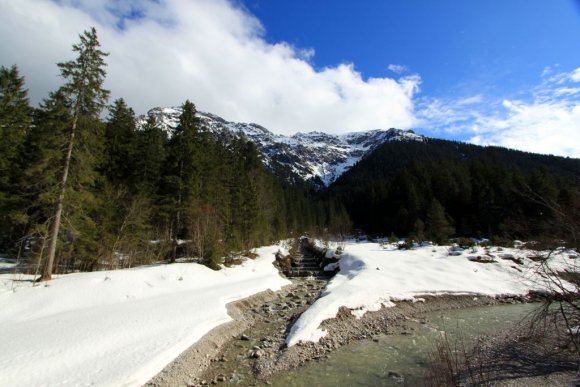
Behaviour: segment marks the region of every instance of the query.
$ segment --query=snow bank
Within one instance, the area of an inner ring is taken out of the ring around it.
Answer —
[[[140,386],[160,371],[170,362],[214,327],[231,320],[226,311],[226,304],[268,289],[277,290],[290,282],[280,277],[272,262],[279,245],[257,249],[258,258],[246,261],[243,265],[216,272],[197,264],[182,264],[162,265],[115,271],[73,274],[60,277],[48,283],[35,286],[30,282],[20,282],[14,290],[13,274],[0,275],[0,384],[7,386],[69,386],[86,385],[109,386],[115,385]]]
[[[546,289],[547,284],[534,274],[538,264],[524,256],[534,253],[513,249],[505,249],[500,252],[491,252],[495,257],[495,263],[484,263],[472,261],[468,258],[486,254],[483,250],[474,252],[462,251],[457,248],[424,246],[411,250],[398,250],[393,244],[385,248],[375,243],[348,243],[344,254],[340,261],[340,271],[330,282],[321,296],[295,323],[286,341],[289,347],[301,341],[317,341],[327,333],[318,327],[323,320],[335,317],[341,305],[354,310],[353,313],[359,317],[368,311],[375,311],[384,306],[389,307],[399,300],[415,300],[415,296],[448,294],[499,295],[524,295],[530,290]],[[552,258],[552,267],[564,268],[569,266],[571,261],[567,254],[561,253]],[[502,259],[498,254],[507,254],[522,259],[525,265],[519,265],[510,260]]]

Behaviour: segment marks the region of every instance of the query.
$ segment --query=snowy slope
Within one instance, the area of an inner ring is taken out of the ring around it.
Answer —
[[[126,270],[73,274],[62,276],[44,285],[34,286],[20,275],[14,283],[12,274],[0,274],[0,386],[140,386],[160,371],[170,362],[214,327],[230,320],[225,304],[268,289],[277,290],[290,282],[280,277],[272,262],[278,246],[257,249],[259,257],[235,268],[213,271],[204,266],[193,263],[152,266]]]
[[[204,126],[218,138],[225,139],[235,136],[243,136],[255,143],[264,156],[264,162],[269,166],[273,161],[285,166],[305,180],[312,180],[322,185],[327,186],[379,145],[387,141],[423,141],[423,137],[412,132],[395,129],[357,132],[339,136],[319,132],[299,133],[292,136],[276,135],[258,124],[229,122],[218,116],[209,113],[197,112]],[[177,125],[181,111],[180,106],[171,108],[155,108],[150,110],[146,116],[154,116],[163,128],[170,134]],[[139,124],[145,123],[146,115],[139,118]]]
[[[415,300],[422,295],[463,294],[472,295],[525,295],[531,290],[549,290],[551,283],[538,275],[538,263],[526,257],[538,254],[529,250],[506,249],[491,252],[497,262],[491,263],[482,263],[471,261],[479,255],[485,255],[484,251],[472,252],[454,252],[449,255],[449,247],[424,247],[411,250],[398,250],[394,245],[384,248],[375,243],[347,243],[344,256],[340,259],[340,271],[329,283],[321,296],[294,324],[286,341],[290,347],[301,341],[317,341],[327,333],[319,328],[322,321],[335,317],[341,305],[353,310],[354,314],[359,317],[368,311],[378,310],[383,306],[392,308],[398,300]],[[569,270],[575,272],[580,271],[580,267],[575,258],[577,253],[562,251],[550,258],[549,265],[555,271]],[[524,261],[520,267],[510,260],[504,259],[508,254]]]

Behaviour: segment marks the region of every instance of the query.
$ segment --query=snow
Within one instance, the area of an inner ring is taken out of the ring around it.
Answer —
[[[477,296],[482,295],[496,296],[503,295],[525,295],[531,290],[546,290],[550,285],[535,274],[539,264],[526,257],[538,254],[528,250],[507,249],[486,251],[480,248],[475,251],[462,251],[455,247],[424,246],[411,250],[398,250],[395,245],[383,245],[368,242],[362,243],[346,243],[346,249],[340,260],[340,272],[331,280],[319,299],[295,322],[285,342],[291,347],[301,341],[317,341],[327,333],[319,327],[322,321],[335,317],[340,307],[344,306],[352,310],[355,316],[360,317],[368,311],[375,311],[383,307],[391,307],[401,300],[420,301],[420,296],[425,295],[460,294]],[[577,264],[571,259],[573,252],[562,251],[551,258],[550,266],[556,270],[572,269],[577,271]],[[494,258],[495,263],[486,263],[471,261],[475,256],[488,257],[487,252]],[[501,259],[501,254],[509,254],[522,260],[525,264],[520,266],[509,260]]]
[[[0,385],[13,386],[52,385],[65,386],[89,385],[104,386],[117,385],[136,386],[144,384],[181,353],[213,328],[230,320],[226,310],[226,304],[268,289],[277,290],[290,282],[281,277],[272,264],[277,251],[287,255],[289,247],[287,243],[256,249],[258,258],[244,262],[241,266],[213,271],[201,265],[190,263],[151,266],[124,270],[63,275],[45,284],[33,284],[30,276],[19,274],[0,274]],[[335,317],[340,307],[348,307],[357,318],[363,316],[366,312],[394,306],[401,300],[422,302],[425,295],[459,294],[475,296],[524,295],[530,290],[545,291],[550,288],[535,275],[540,264],[529,258],[539,254],[531,250],[489,248],[462,249],[455,246],[432,246],[428,244],[409,250],[398,250],[396,244],[346,242],[343,254],[338,255],[340,272],[329,282],[322,295],[295,323],[287,339],[290,346],[302,341],[316,341],[327,333],[319,327],[323,320]],[[548,263],[555,270],[577,270],[576,251],[560,250],[553,253]],[[10,270],[15,263],[3,258],[0,262],[3,270]],[[484,258],[494,259],[492,263],[484,263]],[[337,264],[329,264],[326,269],[333,269]],[[522,266],[512,260],[522,261]]]
[[[137,386],[144,384],[181,353],[214,327],[231,320],[226,311],[226,304],[268,289],[277,290],[290,282],[281,277],[272,264],[275,252],[285,246],[271,246],[255,250],[259,256],[237,267],[215,271],[198,264],[179,264],[150,266],[126,270],[71,274],[61,276],[45,284],[34,286],[30,277],[10,274],[0,274],[0,384],[7,386],[70,386],[85,385],[108,386],[114,385]]]

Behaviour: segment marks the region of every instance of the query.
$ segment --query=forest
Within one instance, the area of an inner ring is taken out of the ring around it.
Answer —
[[[331,202],[315,199],[307,186],[291,182],[283,175],[265,167],[254,144],[242,138],[234,138],[225,142],[212,138],[196,116],[196,106],[185,100],[178,126],[170,138],[151,117],[142,128],[137,128],[135,113],[122,98],[108,105],[109,91],[103,88],[106,72],[106,53],[101,51],[96,31],[92,29],[80,35],[80,42],[72,47],[77,59],[57,64],[64,84],[52,93],[36,109],[30,106],[24,79],[16,66],[0,68],[0,154],[0,251],[30,259],[30,270],[49,280],[53,272],[88,271],[132,266],[160,261],[174,262],[179,257],[192,257],[213,268],[218,268],[225,257],[246,252],[250,248],[309,231],[315,233],[333,226],[348,227],[348,218],[343,208]]]
[[[577,246],[578,242],[573,230],[580,213],[580,160],[569,158],[535,154],[497,147],[484,147],[458,142],[434,139],[427,139],[423,142],[414,141],[385,143],[343,175],[329,189],[325,196],[344,204],[356,227],[375,235],[394,235],[398,237],[410,237],[416,241],[433,240],[441,243],[452,237],[482,237],[500,239],[562,239]]]
[[[342,237],[355,227],[372,235],[446,242],[452,237],[522,238],[557,238],[578,245],[574,232],[579,213],[580,160],[540,155],[493,147],[484,147],[436,139],[385,142],[326,189],[317,190],[276,164],[265,166],[255,145],[242,137],[215,139],[196,116],[196,106],[185,100],[177,129],[169,136],[151,116],[143,126],[138,126],[134,110],[121,98],[109,103],[109,91],[104,88],[107,52],[101,51],[95,28],[82,33],[73,48],[76,59],[57,64],[63,83],[36,107],[30,105],[25,82],[16,65],[0,68],[0,252],[29,260],[29,270],[46,280],[54,273],[121,268],[161,261],[173,262],[182,257],[190,257],[213,268],[251,248],[305,233]]]

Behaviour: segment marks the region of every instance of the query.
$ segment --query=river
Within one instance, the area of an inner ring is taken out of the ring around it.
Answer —
[[[435,342],[446,333],[451,346],[472,345],[481,336],[495,333],[513,326],[536,308],[538,304],[517,304],[467,308],[427,314],[427,323],[409,322],[406,335],[379,335],[370,340],[361,341],[338,349],[330,354],[329,358],[282,374],[271,381],[273,386],[409,386],[422,385],[427,367],[429,354],[434,348]]]

